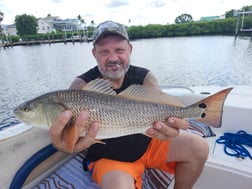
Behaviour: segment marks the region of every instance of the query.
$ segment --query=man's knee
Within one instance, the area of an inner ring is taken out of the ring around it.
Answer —
[[[205,162],[207,160],[209,153],[209,146],[206,140],[199,136],[195,135],[191,135],[190,137],[191,137],[190,143],[190,147],[193,152],[192,155],[193,153],[194,159],[195,157],[198,161],[202,161]]]
[[[135,187],[135,183],[134,178],[130,175],[124,172],[120,171],[109,171],[102,177],[101,186],[102,189],[116,189],[120,188],[124,189],[134,189]]]
[[[195,134],[184,132],[178,136],[173,139],[172,140],[169,151],[168,162],[175,161],[191,161],[198,162],[196,161],[205,162],[208,156],[209,152],[209,148],[208,144],[202,137]]]

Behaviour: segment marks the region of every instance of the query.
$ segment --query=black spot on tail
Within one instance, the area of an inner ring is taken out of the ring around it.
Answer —
[[[204,114],[203,112],[201,115],[201,118],[205,118],[206,116],[205,112]]]
[[[201,105],[200,103],[198,107],[201,108],[205,109],[207,106],[205,103],[201,103]]]

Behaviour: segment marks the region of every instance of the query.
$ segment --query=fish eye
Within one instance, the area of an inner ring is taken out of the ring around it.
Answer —
[[[25,106],[23,109],[24,112],[29,112],[30,111],[30,107],[29,106]]]

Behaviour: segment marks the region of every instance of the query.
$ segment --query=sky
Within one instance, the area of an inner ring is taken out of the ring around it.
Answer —
[[[243,6],[252,5],[252,0],[0,0],[0,9],[4,14],[2,24],[13,24],[16,15],[26,14],[35,16],[37,18],[46,17],[49,13],[53,16],[58,16],[62,19],[71,18],[76,18],[79,14],[84,20],[88,26],[93,20],[96,25],[106,20],[110,20],[124,24],[129,26],[134,25],[161,24],[170,24],[174,23],[175,18],[183,14],[190,14],[195,22],[196,21],[205,16],[220,16],[225,14],[225,12],[234,9],[241,9]]]

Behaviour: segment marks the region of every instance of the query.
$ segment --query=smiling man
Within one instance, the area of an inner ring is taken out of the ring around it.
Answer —
[[[145,168],[154,168],[163,170],[175,174],[175,189],[191,189],[197,180],[201,173],[208,155],[208,144],[200,137],[196,135],[184,132],[180,132],[180,129],[188,129],[188,122],[174,117],[170,117],[166,122],[161,122],[157,121],[153,123],[153,127],[146,131],[147,135],[137,134],[115,138],[102,140],[106,145],[94,143],[96,135],[99,131],[100,126],[98,122],[93,122],[86,136],[81,136],[84,126],[88,120],[89,112],[81,112],[73,126],[77,129],[74,148],[71,152],[67,150],[63,132],[72,116],[72,112],[66,111],[55,121],[50,130],[51,141],[55,147],[62,151],[71,153],[87,150],[87,154],[86,161],[91,162],[88,167],[92,172],[92,176],[102,189],[119,189],[142,188],[142,175]],[[100,78],[106,79],[110,81],[114,90],[119,93],[132,84],[137,84],[155,87],[160,91],[157,80],[148,69],[131,65],[130,59],[133,47],[129,40],[127,32],[123,25],[110,21],[106,21],[97,26],[94,32],[94,39],[92,53],[98,65],[77,77],[70,86],[71,89],[81,89],[89,82],[95,79]]]

